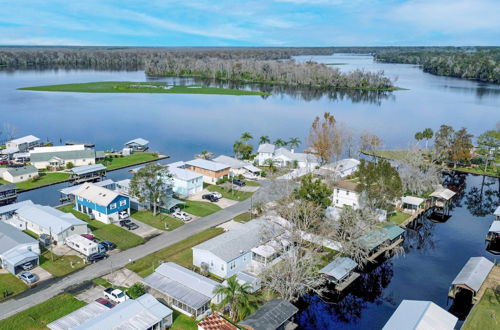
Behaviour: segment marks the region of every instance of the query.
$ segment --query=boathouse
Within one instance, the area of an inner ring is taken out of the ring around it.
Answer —
[[[125,143],[125,147],[128,148],[129,148],[133,151],[146,151],[149,147],[149,141],[142,138],[136,138]]]
[[[479,300],[478,294],[484,282],[488,276],[494,265],[494,263],[484,257],[471,257],[453,281],[448,294],[449,297],[454,299],[461,295],[470,296],[472,305]]]
[[[2,205],[6,205],[16,201],[17,197],[17,186],[14,184],[7,184],[1,185],[0,183],[0,206]]]
[[[486,240],[490,241],[494,241],[500,238],[500,221],[493,221],[493,222],[490,227],[488,233]]]
[[[278,299],[273,299],[264,305],[255,312],[243,320],[240,324],[244,329],[253,330],[271,330],[294,329],[298,326],[293,321],[294,315],[298,312],[298,308],[286,300]]]
[[[392,249],[399,245],[403,240],[402,234],[406,231],[399,226],[393,225],[388,225],[381,229],[375,230],[370,231],[357,239],[358,243],[359,244],[369,251],[369,255],[368,260],[373,261],[383,253]]]
[[[404,210],[408,210],[411,212],[416,213],[420,209],[422,205],[425,201],[425,199],[419,197],[409,196],[405,196],[401,198],[401,208]]]
[[[354,271],[358,265],[355,261],[350,258],[346,257],[338,257],[333,261],[326,266],[322,268],[319,272],[325,275],[328,279],[332,283],[336,284],[335,289],[341,291],[344,289],[360,276],[359,273],[354,272]]]
[[[71,169],[71,179],[74,184],[80,184],[86,182],[100,181],[104,177],[106,176],[106,167],[102,164],[94,164],[92,165],[88,165],[75,167]]]
[[[432,330],[453,330],[458,320],[458,318],[434,303],[430,301],[403,300],[387,322],[383,328],[383,330],[415,330],[419,329]]]

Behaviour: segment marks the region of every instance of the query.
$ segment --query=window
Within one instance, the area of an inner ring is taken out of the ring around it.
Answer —
[[[340,189],[337,189],[337,194],[341,193],[340,192]]]
[[[349,196],[349,191],[346,191],[346,195]]]
[[[111,210],[116,209],[117,205],[116,203],[112,203],[110,206],[110,208]]]
[[[121,200],[119,204],[121,206],[125,206],[127,204],[126,200]]]

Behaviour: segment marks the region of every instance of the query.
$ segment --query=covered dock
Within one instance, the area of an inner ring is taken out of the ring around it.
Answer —
[[[453,281],[448,294],[449,297],[454,299],[461,295],[470,296],[471,302],[473,304],[480,300],[480,296],[478,294],[483,284],[494,266],[494,263],[484,257],[471,257]]]
[[[367,260],[372,262],[381,255],[387,251],[390,251],[403,242],[403,238],[402,236],[405,230],[398,226],[394,225],[388,225],[381,229],[371,231],[362,236],[357,239],[358,243],[359,244],[369,251],[370,255]]]
[[[401,200],[401,208],[404,210],[408,210],[413,213],[417,212],[421,209],[422,205],[425,201],[425,199],[419,197],[411,196],[403,196]]]
[[[403,300],[387,322],[383,328],[383,330],[415,330],[419,329],[434,330],[453,330],[458,320],[458,318],[439,306],[430,301]]]
[[[145,139],[141,138],[136,138],[125,143],[125,147],[132,149],[134,151],[146,151],[149,147],[149,141]]]
[[[80,184],[86,182],[92,182],[99,181],[106,176],[106,167],[102,164],[94,164],[90,165],[75,167],[71,169],[71,179],[74,184]]]
[[[17,186],[14,184],[7,184],[1,185],[0,183],[0,206],[9,204],[15,202],[17,199]]]
[[[493,222],[490,227],[488,233],[486,240],[490,241],[494,241],[500,238],[500,221],[493,221]]]
[[[431,200],[431,204],[435,209],[435,213],[441,214],[443,217],[449,214],[449,205],[453,198],[457,193],[440,185],[439,185],[434,192],[430,194]]]
[[[333,261],[326,266],[322,268],[319,272],[327,277],[329,281],[335,284],[335,289],[339,291],[343,290],[358,278],[360,274],[354,271],[358,265],[355,261],[350,258],[346,257],[338,257]]]

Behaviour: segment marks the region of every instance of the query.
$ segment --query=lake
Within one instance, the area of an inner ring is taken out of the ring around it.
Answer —
[[[193,155],[205,149],[218,154],[231,154],[232,144],[245,131],[251,132],[257,141],[260,135],[269,135],[272,139],[298,137],[305,143],[310,125],[314,117],[329,111],[356,135],[366,130],[381,136],[386,148],[405,148],[413,138],[415,132],[427,127],[437,130],[442,123],[458,128],[464,126],[476,135],[493,128],[500,119],[500,86],[431,75],[412,65],[375,63],[370,56],[338,54],[333,56],[311,56],[297,57],[299,61],[314,60],[326,63],[347,63],[336,67],[342,70],[361,68],[368,70],[382,70],[392,78],[397,78],[397,86],[408,89],[386,93],[342,91],[323,94],[318,92],[279,88],[270,97],[154,94],[93,94],[19,91],[15,88],[40,85],[105,81],[142,81],[191,82],[191,79],[149,78],[139,71],[126,72],[71,70],[21,71],[0,71],[0,127],[7,123],[16,127],[18,136],[30,134],[55,142],[72,141],[95,143],[97,149],[121,149],[125,141],[139,136],[150,140],[151,150],[169,154],[172,161],[192,159]],[[492,208],[498,204],[499,181],[471,175],[457,175],[454,179],[465,184],[465,190],[457,199],[450,219],[444,223],[434,223],[426,220],[419,231],[409,231],[405,243],[406,254],[387,261],[364,274],[345,296],[338,298],[332,303],[326,303],[314,296],[299,302],[300,312],[296,318],[303,329],[378,329],[383,326],[402,299],[430,300],[448,309],[447,294],[448,286],[470,256],[484,255],[494,259],[485,249],[484,238],[492,220]],[[55,205],[59,202],[58,190],[68,185],[61,184],[21,194],[19,200],[30,199],[37,203]],[[130,177],[125,169],[109,173],[108,178],[117,179]]]

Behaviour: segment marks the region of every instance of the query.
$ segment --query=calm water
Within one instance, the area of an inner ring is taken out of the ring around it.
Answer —
[[[17,91],[17,87],[81,82],[125,80],[133,81],[172,80],[148,78],[141,72],[70,71],[65,70],[0,72],[0,124],[7,123],[17,127],[18,136],[31,134],[56,142],[69,140],[95,143],[97,149],[120,149],[124,142],[136,137],[142,137],[151,141],[151,149],[170,155],[172,160],[185,160],[205,149],[218,154],[223,153],[231,154],[232,144],[245,131],[249,131],[257,138],[262,135],[270,135],[272,139],[298,137],[305,142],[310,124],[314,117],[328,110],[356,134],[366,130],[381,136],[387,148],[405,148],[415,132],[426,127],[436,129],[443,123],[457,127],[465,126],[475,135],[493,127],[500,118],[500,86],[429,75],[411,65],[374,63],[371,57],[339,54],[334,56],[314,57],[301,57],[297,60],[312,59],[326,63],[348,63],[337,67],[344,71],[359,68],[376,71],[382,70],[389,76],[397,79],[397,86],[409,89],[388,93],[337,92],[326,95],[312,91],[280,90],[269,97],[251,96],[209,96],[205,95],[52,93]],[[363,276],[345,297],[336,298],[334,303],[326,303],[314,296],[300,303],[299,323],[305,329],[377,329],[383,326],[402,299],[416,299],[431,300],[447,309],[447,287],[470,256],[484,255],[494,257],[485,251],[484,238],[492,220],[492,208],[498,204],[498,181],[475,176],[456,176],[456,180],[464,182],[466,187],[447,222],[435,224],[427,220],[418,232],[408,232],[405,256],[387,261]],[[67,184],[62,184],[21,194],[20,199],[30,199],[39,203],[57,205],[59,198],[57,191]],[[119,179],[130,176],[126,169],[109,173],[108,178]]]

